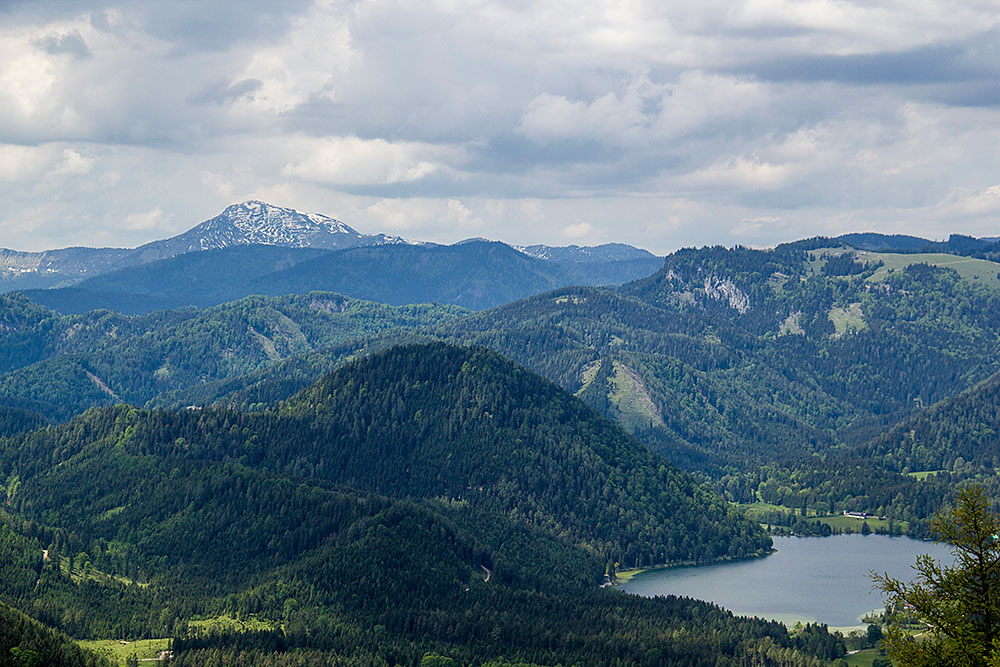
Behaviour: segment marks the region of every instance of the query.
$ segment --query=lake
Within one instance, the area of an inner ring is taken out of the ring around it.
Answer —
[[[756,616],[792,623],[796,621],[816,621],[839,627],[860,625],[860,616],[885,606],[881,592],[871,590],[870,571],[887,572],[894,578],[910,580],[914,575],[913,565],[917,554],[927,553],[937,560],[954,563],[948,546],[902,537],[853,534],[827,537],[774,537],[774,545],[778,552],[759,559],[701,566],[681,567],[641,572],[620,588],[625,591],[649,597],[670,594],[715,602],[739,615]]]

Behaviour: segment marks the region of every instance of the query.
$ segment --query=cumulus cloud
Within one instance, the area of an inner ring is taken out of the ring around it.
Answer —
[[[63,151],[61,160],[55,168],[53,172],[54,174],[67,176],[82,175],[90,172],[94,164],[93,160],[72,149],[67,149]]]
[[[590,223],[582,222],[582,223],[567,225],[563,230],[565,236],[574,239],[581,239],[589,236],[594,232],[593,227]]]
[[[341,185],[379,185],[418,181],[439,172],[449,170],[449,165],[459,163],[464,152],[459,148],[411,142],[391,142],[381,139],[367,140],[352,136],[348,137],[333,137],[318,141],[305,141],[303,147],[304,156],[299,160],[286,166],[283,170],[284,175],[305,180]]]
[[[38,176],[50,161],[52,151],[44,148],[6,144],[0,144],[0,181],[12,182],[29,180]]]
[[[164,218],[164,212],[158,207],[146,212],[130,214],[124,218],[123,225],[126,229],[133,230],[150,230],[158,228],[161,225]]]
[[[33,43],[36,47],[51,55],[68,54],[76,58],[83,59],[92,57],[92,54],[81,34],[77,29],[73,31],[65,34],[50,34],[40,38],[35,39]]]
[[[773,243],[801,236],[865,228],[890,232],[995,234],[1000,88],[993,75],[1000,63],[1000,16],[989,1],[956,4],[795,0],[546,3],[369,2],[181,3],[110,0],[97,7],[42,0],[0,7],[0,220],[7,245],[135,244],[187,229],[237,199],[253,195],[332,215],[368,231],[395,231],[430,240],[453,241],[473,233],[518,243],[622,240],[661,251],[695,243]]]

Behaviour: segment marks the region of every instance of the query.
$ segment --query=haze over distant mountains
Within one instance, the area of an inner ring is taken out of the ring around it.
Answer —
[[[329,216],[280,207],[256,200],[231,205],[218,215],[177,236],[130,249],[108,248],[71,248],[34,253],[0,250],[0,293],[20,289],[39,304],[67,314],[100,309],[139,313],[183,307],[207,307],[254,295],[279,296],[321,290],[389,304],[442,303],[480,311],[554,289],[570,286],[614,286],[645,278],[661,268],[664,260],[645,250],[616,242],[593,247],[536,245],[516,246],[474,237],[448,246],[379,233],[366,235]],[[816,247],[837,246],[876,253],[941,253],[996,261],[1000,256],[1000,246],[993,240],[953,235],[946,241],[933,241],[912,236],[854,232],[832,239],[819,238],[808,242]]]
[[[393,304],[424,302],[446,303],[476,309],[491,307],[536,293],[572,284],[614,285],[646,276],[658,269],[663,260],[644,250],[619,243],[593,247],[536,245],[516,248],[496,241],[469,239],[449,246],[409,240],[387,234],[364,234],[331,217],[251,201],[229,206],[222,213],[173,238],[157,241],[132,249],[73,248],[35,253],[0,250],[0,291],[24,289],[38,302],[66,313],[102,308],[132,313],[186,306],[206,307],[252,294],[281,295],[322,289]]]
[[[0,248],[0,290],[43,287],[72,282],[110,271],[169,258],[196,251],[209,251],[241,246],[264,245],[288,248],[310,248],[328,250],[340,250],[357,247],[402,244],[433,246],[437,244],[408,240],[398,236],[379,233],[366,235],[331,217],[251,200],[229,206],[218,215],[177,236],[148,243],[132,249],[78,247],[32,252]],[[565,248],[537,245],[516,248],[528,256],[561,261],[595,261],[628,260],[655,257],[647,251],[622,244],[608,244],[590,248],[575,246]]]
[[[339,250],[371,246],[410,245],[431,248],[446,247],[433,243],[408,240],[398,236],[381,233],[365,234],[334,218],[253,200],[231,205],[218,215],[177,236],[148,243],[135,248],[100,248],[76,247],[29,252],[0,248],[0,293],[16,290],[71,286],[98,275],[172,258],[189,253],[261,245],[290,249]],[[509,246],[523,255],[554,264],[582,264],[635,263],[650,270],[632,269],[600,275],[596,281],[583,281],[587,284],[612,284],[647,275],[660,266],[658,258],[648,251],[621,243],[609,243],[590,247],[571,245],[562,247],[539,244]],[[979,239],[955,234],[946,241],[939,242],[912,236],[869,233],[851,233],[832,239],[858,249],[888,252],[949,252],[973,255],[997,251],[997,237]],[[489,241],[477,238],[460,241],[457,245]]]
[[[772,644],[786,657],[802,635],[753,621],[714,618],[708,635],[699,602],[612,597],[596,585],[627,566],[739,558],[768,548],[762,524],[801,535],[829,534],[845,509],[885,516],[872,530],[927,537],[930,518],[961,482],[980,479],[992,495],[1000,494],[997,405],[1000,377],[1000,244],[955,234],[945,241],[865,233],[806,239],[767,250],[714,247],[682,249],[662,259],[630,246],[516,247],[479,238],[444,246],[358,232],[333,219],[252,202],[234,207],[180,236],[143,247],[151,261],[105,270],[134,249],[56,251],[104,262],[73,286],[0,295],[0,486],[8,501],[0,517],[0,604],[11,604],[74,636],[118,637],[182,632],[175,620],[235,612],[267,620],[273,628],[253,638],[258,664],[282,646],[318,652],[361,646],[373,627],[412,665],[431,648],[461,657],[511,655],[539,664],[617,660],[625,664],[718,664],[716,657]],[[181,657],[207,646],[220,655],[235,655],[247,636],[187,637],[173,645]],[[840,639],[817,626],[807,645],[826,661],[844,655]],[[622,659],[606,628],[626,628],[632,659]],[[710,643],[738,632],[747,638],[738,650]],[[697,634],[684,646],[675,642],[674,622]],[[541,641],[532,629],[544,623],[561,643]],[[508,617],[518,623],[508,638],[492,634]]]
[[[341,249],[366,245],[406,243],[401,237],[382,234],[362,234],[344,223],[324,215],[304,213],[295,209],[278,207],[257,200],[230,205],[220,214],[175,237],[148,243],[133,249],[115,248],[70,248],[33,253],[0,248],[0,289],[45,287],[82,279],[110,271],[169,258],[189,252],[215,250],[237,246],[264,245],[293,248]]]

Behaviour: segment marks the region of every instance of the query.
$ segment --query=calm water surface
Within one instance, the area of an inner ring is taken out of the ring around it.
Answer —
[[[901,537],[856,534],[828,537],[774,537],[776,552],[762,559],[704,566],[675,568],[642,572],[622,586],[622,590],[645,596],[675,594],[714,602],[740,615],[758,616],[786,622],[817,621],[834,626],[852,626],[860,623],[860,617],[870,611],[885,606],[881,594],[871,590],[872,581],[868,573],[873,569],[899,579],[913,579],[915,555],[924,553],[950,564],[954,561],[950,550],[944,545]]]

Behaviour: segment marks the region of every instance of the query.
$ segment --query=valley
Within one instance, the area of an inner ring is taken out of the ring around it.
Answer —
[[[691,563],[716,568],[784,568],[779,557],[821,536],[838,544],[905,543],[890,536],[930,537],[929,519],[968,481],[1000,494],[997,390],[1000,374],[1000,269],[992,242],[956,238],[946,243],[866,235],[809,239],[762,250],[715,247],[681,249],[661,259],[631,246],[516,247],[475,239],[448,247],[360,233],[334,219],[247,201],[177,237],[122,253],[74,253],[106,264],[64,270],[66,285],[0,294],[0,609],[19,630],[0,639],[5,656],[26,641],[61,664],[113,664],[128,657],[108,643],[141,640],[174,653],[170,664],[419,664],[427,656],[445,656],[464,664],[645,664],[824,665],[846,656],[846,638],[823,625],[852,625],[803,610],[798,627],[747,617],[767,610],[704,596],[736,612],[690,598],[629,596],[660,574],[632,570]],[[814,567],[805,555],[792,568]]]

